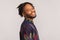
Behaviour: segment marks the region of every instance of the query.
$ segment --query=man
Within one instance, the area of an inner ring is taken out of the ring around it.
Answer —
[[[33,20],[36,16],[35,8],[34,7],[31,3],[27,2],[23,2],[25,3],[20,4],[18,7],[19,14],[20,16],[25,18],[21,26],[21,29],[19,33],[20,34],[19,37],[20,35],[20,40],[39,40],[38,32],[34,24]]]

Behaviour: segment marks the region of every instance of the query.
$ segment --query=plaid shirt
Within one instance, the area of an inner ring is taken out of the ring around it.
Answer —
[[[21,27],[21,29],[19,33],[20,34],[19,37],[20,35],[20,40],[39,40],[38,32],[34,24],[30,21],[25,19],[22,24]]]

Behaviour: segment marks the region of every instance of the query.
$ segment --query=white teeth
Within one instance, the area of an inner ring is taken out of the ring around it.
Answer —
[[[33,16],[35,16],[35,13],[32,13]]]
[[[36,13],[31,13],[34,14]]]

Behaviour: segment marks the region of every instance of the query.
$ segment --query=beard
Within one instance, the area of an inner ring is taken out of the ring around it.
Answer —
[[[36,14],[35,16],[32,16],[28,14],[26,14],[27,19],[28,18],[32,18],[30,19],[36,18]]]

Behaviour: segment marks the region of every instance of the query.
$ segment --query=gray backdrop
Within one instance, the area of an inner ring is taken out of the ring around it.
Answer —
[[[24,18],[22,18],[18,15],[18,11],[16,7],[21,3],[27,1],[33,3],[34,7],[35,5],[37,17],[34,19],[35,24],[39,33],[40,40],[60,40],[60,0],[0,0],[0,40],[19,40],[19,36],[20,26]]]

